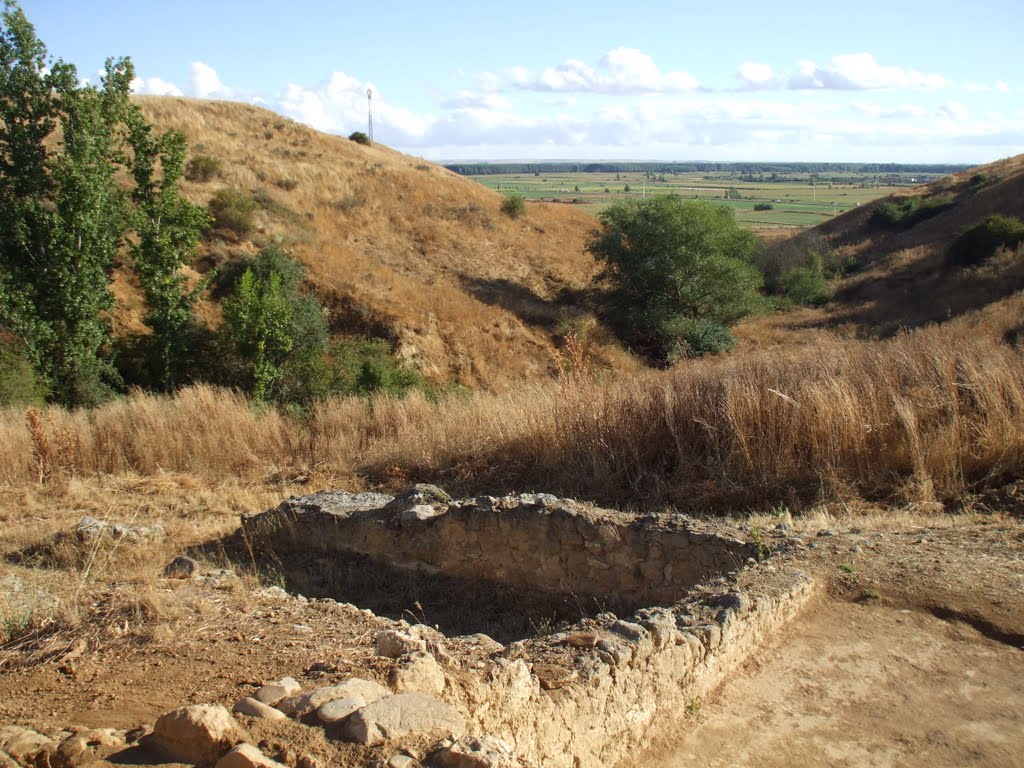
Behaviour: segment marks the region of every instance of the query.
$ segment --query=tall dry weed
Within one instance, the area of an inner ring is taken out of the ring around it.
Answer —
[[[205,387],[186,388],[174,399],[137,394],[87,414],[49,410],[50,434],[67,434],[75,446],[75,471],[91,474],[186,472],[210,482],[315,476],[317,484],[386,485],[431,480],[464,494],[539,489],[616,504],[667,504],[690,511],[711,512],[770,507],[783,502],[797,509],[823,501],[862,499],[905,505],[949,502],[964,493],[1024,476],[1024,353],[989,334],[967,327],[959,333],[941,327],[908,333],[884,342],[830,340],[814,346],[775,349],[616,380],[599,378],[589,371],[582,349],[567,344],[566,356],[579,356],[558,380],[509,392],[433,401],[422,395],[320,402],[302,422],[270,409],[259,411],[238,394]],[[60,460],[24,462],[26,447],[42,441],[22,419],[19,430],[9,411],[0,418],[0,467],[13,480],[38,481],[40,469]]]

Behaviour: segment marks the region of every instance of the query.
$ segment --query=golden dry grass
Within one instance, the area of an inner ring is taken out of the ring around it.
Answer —
[[[315,484],[398,486],[411,481],[437,481],[460,493],[539,489],[615,504],[664,504],[691,511],[724,513],[786,504],[798,509],[822,502],[950,503],[965,493],[1020,476],[1024,466],[1024,355],[982,328],[970,327],[957,334],[943,328],[926,329],[881,342],[831,340],[811,346],[774,349],[620,380],[602,380],[590,374],[518,390],[433,403],[422,397],[336,400],[319,404],[305,421],[296,421],[272,409],[257,411],[236,394],[199,386],[185,390],[173,399],[139,394],[86,413],[51,409],[36,417],[35,439],[24,412],[10,409],[0,417],[0,479],[13,486],[74,476],[189,474],[211,484],[230,478],[255,481],[311,478]],[[63,453],[39,449],[39,441],[72,446]],[[40,468],[38,455],[52,455],[53,466]]]

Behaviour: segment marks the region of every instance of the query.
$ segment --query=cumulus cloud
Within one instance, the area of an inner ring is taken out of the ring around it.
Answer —
[[[570,59],[534,74],[522,66],[508,69],[504,79],[489,73],[485,77],[490,88],[498,88],[504,82],[517,89],[532,91],[623,94],[632,93],[678,93],[700,89],[700,82],[685,71],[661,72],[652,57],[635,48],[619,47],[608,52],[601,58],[596,67],[577,59]]]
[[[858,101],[851,104],[851,108],[854,112],[874,118],[891,119],[919,119],[925,117],[928,111],[924,106],[913,104],[904,104],[891,107],[886,107],[873,103]]]
[[[446,109],[477,108],[496,110],[508,109],[511,103],[506,97],[496,93],[476,93],[469,91],[460,91],[456,96],[441,102],[441,107]]]
[[[190,66],[190,73],[187,91],[190,96],[203,99],[233,99],[236,95],[235,90],[225,85],[214,68],[201,61],[195,61]]]
[[[744,90],[765,90],[777,88],[782,83],[782,79],[774,71],[770,65],[756,62],[745,62],[739,67],[738,76]]]
[[[333,72],[326,82],[314,87],[289,84],[279,96],[274,105],[276,109],[286,115],[323,131],[346,133],[355,130],[364,130],[367,123],[367,90],[373,88],[373,106],[375,133],[378,128],[387,132],[387,141],[397,143],[422,137],[434,121],[430,115],[418,115],[409,110],[390,104],[369,82],[361,81],[343,72]]]
[[[795,90],[813,90],[817,89],[842,90],[919,89],[934,89],[949,85],[945,78],[935,74],[924,74],[914,70],[907,70],[900,67],[879,64],[871,53],[857,53],[834,56],[828,66],[821,66],[810,60],[799,61],[797,71],[789,78],[788,87]]]
[[[131,89],[133,93],[144,95],[175,96],[183,96],[182,90],[175,84],[164,80],[158,77],[146,78],[141,78],[137,77],[131,83]]]
[[[264,103],[267,107],[321,130],[343,134],[366,129],[366,90],[372,87],[375,136],[381,142],[436,159],[495,158],[689,158],[715,160],[776,159],[798,160],[971,161],[1024,152],[1024,111],[974,119],[963,104],[920,93],[917,103],[889,103],[885,94],[876,99],[839,103],[794,92],[754,93],[786,88],[793,78],[758,62],[747,62],[737,69],[743,87],[729,94],[704,92],[688,74],[660,72],[651,58],[635,49],[619,48],[602,58],[595,67],[573,59],[556,68],[533,73],[521,68],[476,77],[477,90],[459,90],[439,99],[434,111],[408,109],[369,83],[339,70],[318,84],[292,84],[263,100],[225,84],[211,66],[196,61],[184,89],[156,77],[134,83],[137,92],[185,93],[206,98],[229,98]],[[827,87],[883,88],[883,84],[927,82],[927,77],[879,66],[870,58],[851,63],[838,56],[826,70],[808,62],[800,72]],[[600,99],[602,92],[616,97]]]
[[[988,93],[994,91],[1001,93],[1008,93],[1010,89],[1009,85],[1001,79],[992,84],[987,83],[967,82],[963,83],[962,88],[969,93]]]

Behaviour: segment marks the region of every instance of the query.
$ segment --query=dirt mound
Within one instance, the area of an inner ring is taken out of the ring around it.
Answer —
[[[546,377],[554,370],[552,354],[564,333],[592,328],[594,320],[576,308],[596,269],[584,246],[595,221],[569,206],[529,203],[524,216],[513,218],[501,212],[502,196],[436,165],[377,144],[369,146],[318,132],[264,109],[235,103],[146,96],[139,101],[149,119],[162,129],[179,128],[187,134],[192,158],[205,157],[212,173],[183,183],[184,193],[204,206],[218,189],[233,188],[251,196],[257,203],[255,230],[243,239],[221,230],[204,243],[196,268],[201,272],[268,244],[283,244],[308,266],[310,284],[329,311],[334,333],[383,335],[391,339],[401,356],[418,364],[430,380],[500,390],[514,383]],[[128,278],[117,282],[122,307],[116,320],[121,330],[139,330],[140,305]],[[635,364],[603,333],[591,333],[592,353],[609,367],[628,367]],[[209,304],[202,310],[208,320],[216,321],[218,307]]]

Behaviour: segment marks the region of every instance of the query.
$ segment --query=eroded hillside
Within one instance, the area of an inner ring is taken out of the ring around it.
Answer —
[[[167,98],[140,98],[147,117],[161,128],[180,128],[187,134],[192,156],[206,155],[219,161],[219,172],[208,180],[184,182],[185,195],[204,205],[219,188],[235,188],[252,195],[258,204],[255,230],[246,240],[215,232],[203,245],[197,268],[202,271],[269,243],[283,244],[308,266],[310,283],[328,309],[334,333],[383,335],[391,339],[399,355],[415,363],[435,383],[455,381],[471,387],[496,390],[551,375],[556,344],[567,331],[593,327],[593,320],[581,314],[576,300],[594,275],[595,263],[583,248],[594,219],[567,206],[529,204],[525,215],[515,220],[501,213],[501,196],[436,165],[377,145],[365,146],[341,137],[322,134],[263,109],[234,103]],[[600,330],[589,334],[592,354],[603,365],[626,370],[637,365]],[[119,326],[130,330],[139,316],[128,285],[121,281]],[[207,305],[202,312],[215,321],[217,308]]]
[[[801,235],[816,240],[830,252],[830,259],[846,273],[834,282],[834,300],[818,309],[803,309],[774,317],[753,319],[742,326],[739,334],[749,340],[772,343],[818,338],[808,330],[837,332],[845,336],[869,337],[888,336],[900,330],[928,324],[950,322],[985,325],[1012,340],[1020,335],[1024,313],[1024,252],[1018,243],[980,253],[971,264],[960,263],[952,253],[961,234],[993,215],[1024,218],[1024,156],[1017,156],[935,181],[848,212]]]

